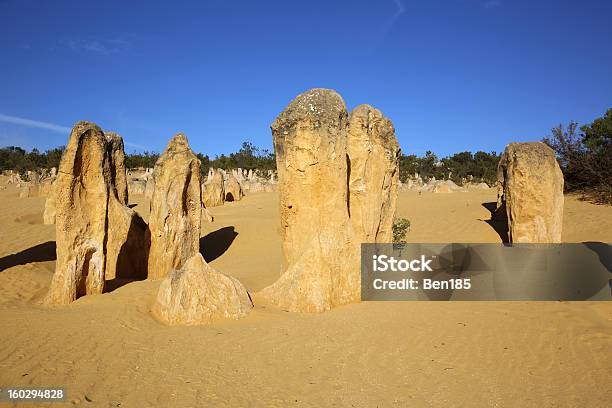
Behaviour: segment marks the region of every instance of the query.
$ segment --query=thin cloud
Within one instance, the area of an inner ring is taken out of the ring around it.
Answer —
[[[396,3],[397,8],[396,12],[387,20],[383,26],[383,36],[385,36],[393,27],[399,18],[404,14],[406,10],[404,4],[402,0],[394,0],[395,5]]]
[[[50,130],[59,133],[68,133],[72,130],[70,128],[46,122],[32,120],[30,119],[16,117],[3,114],[0,114],[0,122],[2,122],[19,125]]]
[[[69,134],[71,132],[71,128],[70,128],[55,124],[46,122],[38,121],[30,119],[0,114],[0,122],[24,126],[28,127],[44,129],[59,133],[65,134]],[[147,150],[145,146],[138,144],[126,142],[124,138],[124,145],[130,147],[143,150]]]
[[[488,0],[483,4],[484,8],[489,9],[500,7],[502,5],[502,1],[500,0]]]
[[[372,51],[378,47],[389,33],[392,29],[400,17],[405,14],[406,10],[403,0],[393,0],[397,8],[394,14],[387,19],[381,26],[380,33],[371,50]]]
[[[60,41],[60,44],[67,47],[76,52],[86,52],[104,55],[114,54],[128,49],[131,43],[129,41],[122,39],[97,39],[77,40],[72,39]]]
[[[402,15],[405,11],[405,7],[402,1],[403,0],[394,0],[398,8],[398,14]]]

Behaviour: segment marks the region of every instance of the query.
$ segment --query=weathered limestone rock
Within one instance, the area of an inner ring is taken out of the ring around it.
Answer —
[[[145,190],[144,193],[145,197],[149,199],[150,200],[152,199],[155,188],[155,182],[153,177],[149,177],[146,182]]]
[[[207,181],[202,185],[203,189],[202,194],[202,200],[206,208],[207,207],[211,207],[220,206],[224,204],[225,198],[225,191],[224,184],[223,175],[220,171],[216,170],[209,174]]]
[[[27,198],[31,196],[30,194],[33,193],[30,191],[30,187],[31,186],[27,185],[26,186],[20,189],[18,197],[21,198]]]
[[[52,193],[53,185],[53,181],[50,179],[46,179],[41,182],[38,187],[39,189],[39,196],[45,197],[49,197]]]
[[[213,222],[214,220],[214,218],[210,212],[204,205],[202,202],[201,209],[201,220],[204,220],[208,222]]]
[[[128,190],[130,195],[144,195],[146,191],[147,183],[143,180],[131,180],[128,185]]]
[[[120,156],[114,156],[114,144],[109,141],[99,127],[92,123],[78,122],[73,129],[61,161],[53,195],[56,209],[56,236],[57,254],[56,269],[47,298],[48,304],[68,304],[83,295],[102,293],[105,285],[105,280],[114,278],[124,259],[128,259],[130,265],[138,264],[136,269],[122,269],[122,273],[142,276],[146,273],[144,261],[144,228],[138,230],[135,226],[142,222],[135,212],[124,206],[119,200],[112,176],[124,164],[115,162],[115,158],[120,161]]]
[[[508,222],[510,243],[556,243],[561,242],[562,221],[564,200],[563,193],[563,176],[552,149],[540,141],[527,143],[512,143],[507,146],[500,160],[498,168],[498,212],[505,212]]]
[[[379,110],[367,105],[359,105],[350,114],[348,133],[349,183],[349,202],[350,216],[355,233],[361,242],[392,242],[393,236],[392,227],[395,213],[399,182],[399,164],[400,148],[395,136],[395,131],[392,123]]]
[[[186,137],[179,133],[171,139],[166,149],[156,163],[153,174],[155,188],[153,194],[150,207],[149,227],[150,245],[148,264],[148,276],[152,279],[160,279],[165,277],[173,270],[182,268],[185,262],[199,252],[200,225],[202,212],[201,205],[201,185],[200,162],[190,148]]]
[[[101,130],[96,125],[85,122],[79,122],[74,127],[62,158],[56,183],[56,234],[57,256],[56,268],[47,301],[54,304],[67,304],[75,300],[81,295],[103,293],[105,277],[105,258],[104,243],[106,235],[106,204],[108,200],[108,187],[106,178],[110,173],[110,162],[107,156],[106,140]]]
[[[253,182],[248,182],[248,191],[252,193],[265,191],[265,187],[261,182],[257,181],[251,181]]]
[[[249,296],[243,285],[237,280],[218,272],[205,262],[201,254],[197,253],[186,261],[180,269],[174,269],[161,283],[157,297],[152,309],[154,315],[162,321],[168,324],[177,324],[192,325],[209,323],[222,318],[230,318],[235,319],[245,316],[253,306]]]
[[[172,139],[156,164],[153,174],[155,186],[151,203],[151,212],[149,224],[149,234],[151,245],[149,253],[149,277],[156,279],[165,278],[162,282],[153,309],[153,314],[167,324],[185,324],[190,325],[208,323],[220,318],[238,318],[247,314],[253,306],[245,288],[237,280],[217,272],[207,264],[199,251],[201,218],[212,219],[202,202],[200,167],[200,162],[190,148],[186,136],[177,133]]]
[[[45,207],[43,215],[43,223],[46,225],[50,225],[55,224],[56,213],[55,200],[54,196],[50,195],[46,200],[45,205]]]
[[[51,180],[45,180],[41,182],[35,181],[31,181],[24,184],[26,185],[20,186],[19,197],[20,198],[45,197],[49,195],[51,188]]]
[[[453,190],[449,184],[442,182],[435,182],[432,189],[431,188],[431,192],[436,193],[441,193],[445,194],[454,192],[453,191]]]
[[[233,174],[229,172],[227,180],[225,184],[225,201],[231,202],[234,201],[238,201],[242,199],[244,195],[241,185]]]
[[[147,225],[135,211],[126,206],[118,199],[110,197],[107,210],[109,223],[107,233],[106,249],[107,253],[105,275],[105,280],[120,279],[145,279],[147,275],[147,246],[145,238],[147,231]]]
[[[469,182],[471,183],[467,183],[467,188],[472,189],[480,189],[482,190],[491,188],[489,186],[489,185],[484,182],[477,183],[473,183]]]
[[[355,238],[349,216],[348,204],[347,137],[348,114],[343,100],[335,91],[323,89],[313,89],[296,97],[277,118],[271,126],[275,148],[279,182],[281,231],[284,258],[283,272],[279,280],[261,292],[262,296],[277,306],[291,311],[308,312],[322,312],[339,305],[357,301],[360,297],[359,243]]]
[[[23,181],[21,178],[20,174],[16,173],[12,173],[12,170],[11,172],[7,184],[19,184],[23,182]]]
[[[111,180],[119,200],[122,204],[127,205],[128,203],[128,189],[127,174],[125,166],[125,162],[124,143],[122,137],[113,132],[104,132],[111,150],[111,155],[114,165],[111,169]]]

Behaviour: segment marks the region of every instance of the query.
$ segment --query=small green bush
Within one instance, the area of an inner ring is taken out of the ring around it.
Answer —
[[[399,218],[401,219],[396,219],[394,223],[392,228],[393,232],[393,243],[406,243],[405,239],[407,234],[410,230],[410,225],[411,225],[409,220],[405,218]]]

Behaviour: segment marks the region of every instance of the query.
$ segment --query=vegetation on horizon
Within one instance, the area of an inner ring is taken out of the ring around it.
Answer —
[[[607,110],[604,116],[596,119],[592,123],[580,127],[578,132],[578,124],[572,120],[565,128],[562,124],[552,129],[551,135],[542,140],[555,150],[565,181],[565,191],[581,193],[585,199],[599,203],[612,204],[612,108]]]
[[[471,175],[477,181],[484,181],[490,184],[495,182],[497,164],[500,157],[495,153],[478,152],[474,154],[470,152],[462,152],[440,159],[433,153],[428,151],[422,158],[415,155],[402,155],[400,159],[400,178],[403,183],[416,172],[424,179],[435,177],[439,179],[451,179],[457,183]],[[276,169],[275,154],[265,149],[261,149],[248,142],[244,142],[239,151],[228,155],[221,154],[213,159],[201,153],[196,154],[202,164],[202,173],[206,174],[209,168],[221,168],[226,170],[238,168],[267,171]],[[12,146],[0,149],[0,171],[9,170],[14,170],[22,174],[43,168],[49,169],[53,167],[58,167],[64,147],[60,147],[41,153],[36,149],[28,152],[19,147]],[[156,152],[145,151],[141,153],[126,153],[125,165],[128,169],[145,168],[153,168],[160,154]]]
[[[275,155],[266,149],[261,149],[248,142],[244,142],[239,151],[228,155],[221,154],[213,159],[201,153],[196,153],[202,164],[201,169],[203,174],[208,173],[209,168],[221,168],[226,170],[240,168],[247,170],[256,169],[266,171],[276,169]],[[24,176],[29,171],[35,171],[41,169],[49,169],[53,167],[58,168],[65,145],[42,153],[37,148],[29,152],[18,146],[0,147],[0,172],[7,170],[13,170]],[[126,153],[125,164],[127,169],[148,168],[153,168],[160,155],[158,152],[141,152]]]
[[[592,123],[579,127],[573,120],[565,128],[562,124],[552,129],[551,135],[542,139],[556,152],[565,180],[565,190],[569,192],[581,192],[587,199],[600,203],[612,204],[612,107],[600,118],[595,119]],[[400,160],[400,181],[405,182],[417,173],[423,180],[433,177],[437,179],[449,179],[458,184],[471,176],[475,182],[485,182],[490,185],[495,184],[497,177],[497,168],[500,157],[496,152],[489,153],[481,151],[473,153],[467,151],[454,154],[440,159],[430,150],[423,156],[401,154]],[[202,173],[206,174],[210,168],[257,170],[267,171],[276,169],[275,153],[259,148],[249,142],[244,142],[238,152],[218,155],[213,159],[201,153],[196,154],[202,164]],[[22,174],[43,168],[58,167],[64,147],[60,147],[48,150],[43,153],[36,149],[29,152],[19,147],[11,146],[0,148],[0,171],[14,170]],[[126,165],[127,169],[144,168],[152,168],[159,157],[159,152],[126,153]]]
[[[427,151],[424,157],[420,157],[413,155],[402,155],[400,159],[400,180],[404,182],[417,173],[423,180],[433,177],[437,179],[449,179],[458,184],[472,176],[476,182],[485,182],[491,186],[495,183],[500,156],[495,152],[488,153],[480,151],[473,154],[467,151],[454,154],[440,159],[431,151]]]
[[[0,171],[13,170],[23,175],[27,172],[44,168],[49,169],[53,167],[58,167],[62,155],[65,148],[64,146],[48,150],[42,153],[36,148],[29,152],[20,147],[12,146],[0,148]]]

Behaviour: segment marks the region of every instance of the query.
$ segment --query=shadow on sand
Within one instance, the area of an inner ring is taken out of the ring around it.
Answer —
[[[14,254],[13,254],[0,258],[0,272],[18,265],[23,265],[34,262],[43,262],[56,260],[56,245],[55,241],[49,241],[44,243],[42,243]]]
[[[210,262],[216,259],[226,252],[229,248],[238,234],[233,226],[224,227],[210,233],[205,236],[200,238],[200,252],[203,256],[206,262]]]
[[[508,228],[508,223],[504,208],[500,209],[500,211],[496,211],[497,203],[495,202],[486,202],[481,205],[489,211],[491,215],[489,220],[482,220],[491,226],[496,232],[500,237],[503,243],[509,243]]]
[[[610,290],[610,294],[612,297],[612,252],[610,244],[599,242],[584,242],[584,245],[591,250],[596,253],[599,258],[600,263],[604,266],[611,275],[608,281],[608,285]]]
[[[150,246],[150,236],[147,232],[147,225],[141,217],[137,214],[132,217],[125,241],[121,247],[117,257],[116,272],[115,279],[106,279],[104,292],[111,292],[123,286],[136,281],[146,280],[147,276],[148,258],[148,253]]]

